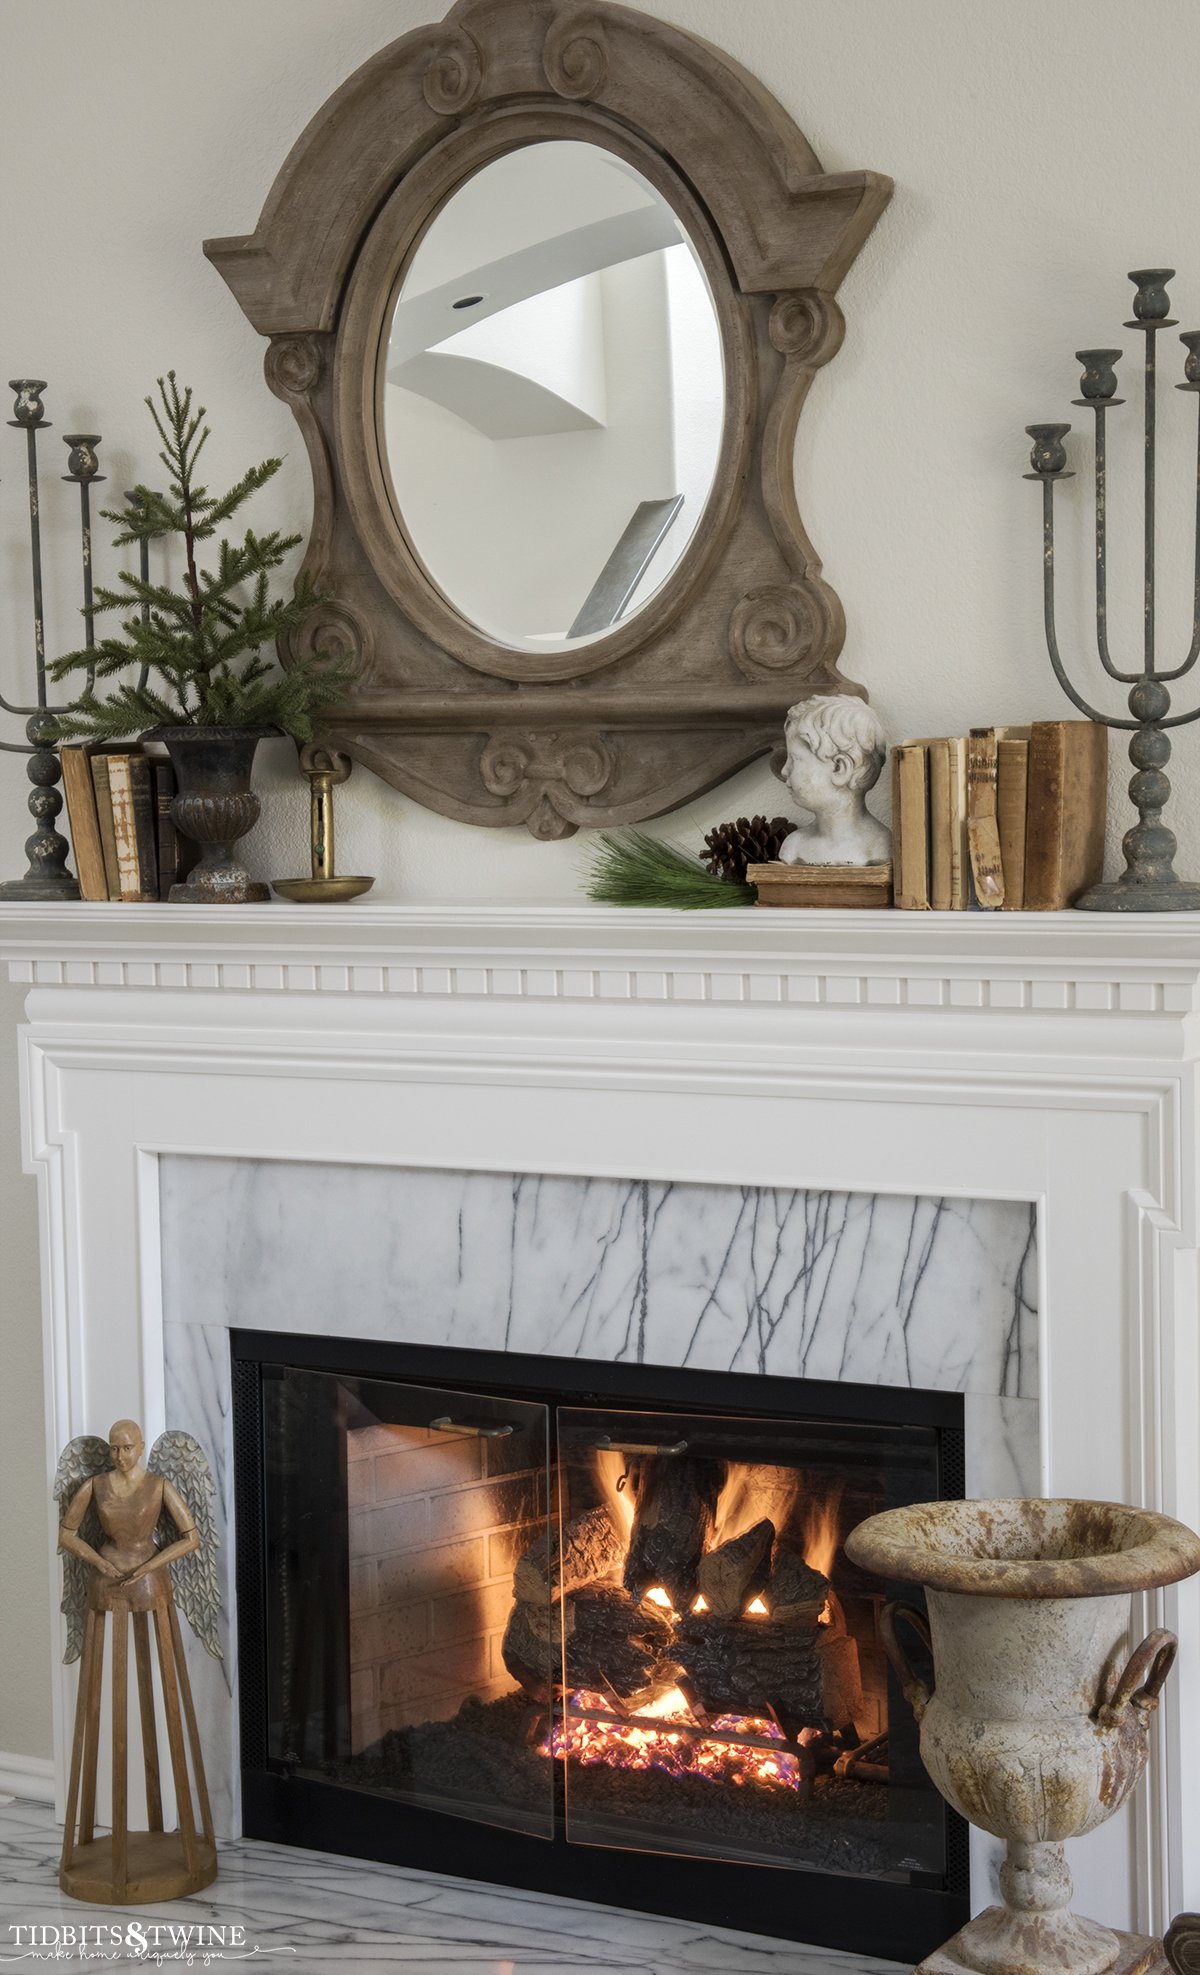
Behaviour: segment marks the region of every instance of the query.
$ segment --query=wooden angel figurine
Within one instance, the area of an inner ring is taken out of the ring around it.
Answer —
[[[106,1441],[83,1435],[70,1442],[59,1459],[54,1486],[64,1567],[63,1612],[67,1621],[66,1663],[81,1658],[59,1883],[65,1892],[84,1901],[119,1904],[176,1898],[210,1885],[218,1870],[212,1820],[176,1602],[210,1654],[221,1657],[215,1624],[220,1602],[215,1566],[214,1482],[205,1453],[191,1435],[171,1430],[160,1435],[147,1460],[140,1426],[128,1419],[115,1422]],[[95,1837],[96,1790],[107,1613],[112,1615],[112,1837]],[[148,1829],[128,1830],[128,1632],[132,1624]],[[150,1638],[154,1629],[179,1829],[164,1832]],[[184,1743],[185,1725],[200,1826],[199,1833]]]

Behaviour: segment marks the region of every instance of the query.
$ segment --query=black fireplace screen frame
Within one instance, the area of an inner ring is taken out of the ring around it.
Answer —
[[[965,1497],[965,1405],[961,1394],[799,1379],[240,1329],[231,1332],[239,1714],[244,1835],[254,1838],[654,1913],[915,1964],[966,1923],[970,1910],[968,1826],[944,1806],[946,1868],[941,1884],[918,1885],[693,1857],[568,1844],[561,1813],[550,1840],[415,1807],[401,1800],[289,1773],[269,1758],[262,1366],[272,1364],[359,1378],[382,1378],[534,1400],[551,1406],[598,1406],[933,1428],[937,1431],[939,1494],[945,1500]]]

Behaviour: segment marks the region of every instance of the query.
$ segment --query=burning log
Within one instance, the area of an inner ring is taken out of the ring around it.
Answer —
[[[558,1600],[560,1596],[611,1576],[620,1564],[625,1544],[607,1508],[600,1505],[551,1532],[549,1540],[541,1539],[520,1558],[514,1571],[513,1588],[516,1599],[543,1604]]]
[[[786,1733],[795,1734],[801,1727],[826,1727],[823,1657],[818,1649],[819,1633],[755,1618],[720,1618],[705,1614],[682,1618],[677,1629],[674,1652],[709,1715],[736,1714],[767,1718],[776,1713]]]
[[[679,1669],[673,1654],[673,1630],[667,1618],[637,1603],[617,1585],[593,1585],[573,1595],[566,1607],[573,1621],[566,1644],[566,1669],[570,1686],[612,1692],[625,1708],[643,1707],[676,1684]]]
[[[806,1562],[800,1552],[777,1546],[765,1601],[772,1621],[784,1625],[814,1626],[818,1624],[830,1592],[829,1581]]]
[[[830,1731],[853,1722],[863,1706],[857,1644],[846,1634],[840,1608],[825,1577],[810,1567],[797,1552],[776,1548],[774,1569],[764,1592],[764,1616],[720,1615],[714,1610],[686,1615],[678,1624],[674,1651],[707,1714],[735,1713],[777,1717],[790,1736],[807,1727]]]
[[[700,1560],[697,1572],[698,1590],[713,1616],[736,1616],[742,1613],[748,1600],[765,1587],[770,1570],[770,1555],[776,1532],[771,1520],[763,1519],[745,1532],[705,1554]]]
[[[818,1630],[816,1649],[821,1664],[822,1682],[822,1712],[832,1728],[837,1729],[854,1723],[862,1712],[863,1694],[857,1642],[839,1628],[829,1627]]]
[[[696,1594],[697,1570],[713,1530],[717,1500],[724,1474],[720,1463],[667,1456],[647,1457],[640,1469],[633,1525],[624,1567],[624,1584],[640,1600],[651,1588],[662,1587],[676,1610],[686,1610]]]
[[[507,1670],[529,1696],[543,1706],[548,1706],[561,1682],[561,1621],[559,1609],[540,1602],[519,1601],[513,1605],[502,1642],[502,1656]]]
[[[672,1656],[672,1627],[652,1609],[638,1605],[620,1585],[595,1583],[568,1594],[560,1609],[521,1600],[514,1605],[501,1647],[505,1666],[524,1691],[540,1704],[548,1706],[555,1690],[564,1684],[562,1641],[566,1640],[566,1679],[570,1685],[613,1695],[622,1709],[642,1708],[676,1684],[679,1669]]]

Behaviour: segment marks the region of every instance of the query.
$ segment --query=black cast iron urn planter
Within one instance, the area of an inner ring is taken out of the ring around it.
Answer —
[[[251,829],[261,813],[261,801],[251,788],[254,754],[261,739],[273,737],[277,730],[203,726],[152,729],[144,738],[163,742],[173,766],[177,788],[170,812],[178,832],[201,846],[201,856],[185,881],[171,886],[170,903],[239,904],[266,902],[270,897],[269,885],[252,879],[233,854],[233,846]]]

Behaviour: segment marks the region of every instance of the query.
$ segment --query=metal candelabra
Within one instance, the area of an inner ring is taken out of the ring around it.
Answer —
[[[1200,656],[1200,434],[1198,430],[1196,534],[1193,625],[1190,647],[1182,663],[1163,671],[1157,663],[1155,637],[1156,342],[1158,331],[1173,327],[1165,284],[1175,276],[1171,268],[1132,271],[1134,319],[1124,326],[1144,333],[1144,653],[1140,670],[1121,670],[1111,658],[1107,625],[1106,412],[1119,404],[1114,366],[1123,353],[1112,348],[1077,351],[1083,369],[1079,404],[1092,409],[1095,419],[1095,533],[1097,649],[1107,675],[1129,686],[1129,718],[1095,709],[1070,682],[1060,654],[1055,627],[1053,494],[1055,481],[1070,477],[1062,441],[1071,426],[1061,423],[1026,426],[1033,441],[1030,478],[1043,482],[1045,632],[1051,664],[1066,695],[1090,720],[1130,732],[1129,755],[1134,768],[1128,791],[1140,818],[1122,839],[1127,868],[1116,881],[1093,886],[1076,903],[1085,910],[1142,912],[1200,909],[1200,883],[1182,881],[1174,869],[1176,835],[1160,820],[1172,788],[1165,769],[1172,750],[1167,730],[1200,718],[1200,708],[1172,715],[1168,684],[1189,674]],[[1200,329],[1180,335],[1187,352],[1180,390],[1195,393],[1200,407]]]
[[[36,704],[16,706],[0,693],[0,710],[26,719],[25,742],[0,741],[0,750],[28,754],[27,777],[33,786],[27,802],[36,827],[24,846],[29,862],[25,876],[0,885],[0,899],[39,901],[78,899],[78,881],[67,869],[68,844],[54,826],[64,801],[57,787],[62,775],[54,733],[54,716],[68,708],[48,705],[42,576],[37,438],[39,431],[50,429],[42,403],[45,381],[23,379],[10,381],[9,389],[16,393],[12,425],[24,430],[26,438],[34,626]],[[98,434],[64,435],[69,450],[67,480],[78,486],[80,494],[82,569],[86,649],[93,646],[90,487],[102,480],[96,450],[101,440]],[[85,675],[88,690],[94,682],[94,669],[89,666]]]

